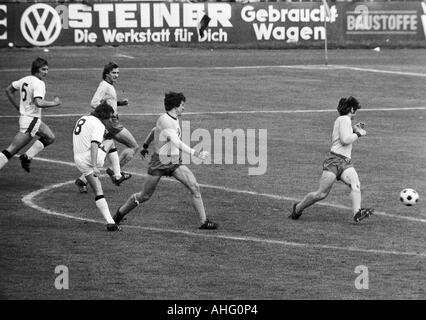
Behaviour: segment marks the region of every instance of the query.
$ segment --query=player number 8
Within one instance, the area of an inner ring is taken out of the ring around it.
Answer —
[[[80,119],[77,123],[75,127],[74,132],[75,135],[79,135],[79,133],[80,135],[82,124],[83,126],[86,121],[86,119]]]

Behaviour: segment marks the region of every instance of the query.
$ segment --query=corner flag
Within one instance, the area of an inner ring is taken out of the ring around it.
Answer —
[[[329,18],[331,18],[331,13],[330,8],[326,0],[322,0],[325,12],[326,19],[327,18],[331,19]]]
[[[325,12],[324,26],[325,32],[324,46],[325,62],[326,67],[328,64],[328,48],[327,29],[327,18],[330,22],[331,17],[331,13],[330,8],[326,0],[322,0]]]
[[[205,31],[208,26],[208,25],[211,20],[211,18],[206,14],[205,13],[201,20],[197,27],[198,27],[198,30],[200,37],[203,37]]]

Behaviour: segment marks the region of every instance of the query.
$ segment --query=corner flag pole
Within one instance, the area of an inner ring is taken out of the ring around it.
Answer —
[[[325,44],[324,48],[325,58],[325,66],[329,65],[328,64],[328,46],[327,27],[327,19],[330,19],[331,15],[331,12],[326,0],[322,0],[323,5],[325,13],[324,25],[325,33]]]
[[[328,64],[328,51],[327,30],[327,26],[326,19],[324,20],[325,36],[325,43],[324,47],[325,59],[325,66],[329,65]]]

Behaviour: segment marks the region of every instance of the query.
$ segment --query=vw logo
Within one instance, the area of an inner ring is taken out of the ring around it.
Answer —
[[[25,39],[31,44],[35,46],[46,46],[52,44],[58,37],[61,31],[61,18],[54,8],[46,4],[39,3],[28,7],[23,13],[21,17],[20,26],[21,32]]]

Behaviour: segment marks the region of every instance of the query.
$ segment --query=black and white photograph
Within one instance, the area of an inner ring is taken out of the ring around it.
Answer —
[[[275,0],[0,0],[0,216],[0,300],[136,300],[153,312],[152,319],[234,319],[260,319],[276,307],[272,302],[307,301],[426,300],[426,0]]]

